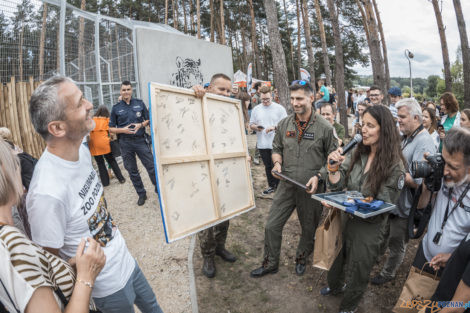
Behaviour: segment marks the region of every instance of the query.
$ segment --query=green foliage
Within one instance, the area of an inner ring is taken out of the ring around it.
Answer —
[[[427,96],[433,98],[435,98],[437,95],[437,86],[439,82],[440,78],[439,76],[435,75],[430,75],[427,79],[427,87],[425,90]]]

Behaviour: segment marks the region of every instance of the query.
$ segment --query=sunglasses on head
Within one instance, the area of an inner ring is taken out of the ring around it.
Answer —
[[[305,80],[294,80],[293,82],[292,80],[291,86],[293,85],[298,85],[296,84],[301,85],[302,85],[302,86],[307,84],[308,82]]]

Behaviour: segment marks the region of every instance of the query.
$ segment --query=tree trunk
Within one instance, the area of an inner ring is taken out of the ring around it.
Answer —
[[[84,82],[85,59],[84,61],[85,53],[84,40],[85,22],[83,17],[79,17],[79,28],[78,49],[78,64],[79,78],[80,82]],[[86,0],[81,0],[81,4],[80,9],[84,11],[86,7]]]
[[[344,66],[343,53],[342,42],[340,33],[339,22],[336,9],[333,0],[327,0],[328,7],[330,14],[331,21],[332,25],[335,44],[335,73],[336,95],[336,99],[340,114],[340,120],[341,124],[345,127],[345,131],[346,137],[349,137],[347,114],[347,110],[346,103],[344,85]]]
[[[383,64],[384,64],[382,53],[380,45],[380,41],[374,12],[372,7],[371,0],[362,0],[363,6],[364,4],[367,19],[367,23],[369,31],[370,43],[369,50],[370,48],[370,56],[373,73],[374,84],[378,86],[382,91],[385,96],[387,92],[386,88],[384,68]]]
[[[210,0],[210,41],[213,42],[215,41],[214,24],[214,12],[213,1],[215,0]]]
[[[444,68],[445,88],[446,91],[451,92],[452,90],[452,79],[450,69],[450,64],[448,48],[446,39],[445,30],[443,23],[441,12],[439,7],[438,0],[431,0],[433,6],[437,24],[440,38],[441,46],[443,61]]]
[[[188,31],[187,22],[186,5],[185,0],[182,0],[183,13],[184,19],[184,33],[187,33]]]
[[[222,42],[222,37],[221,39],[222,32],[220,20],[220,13],[219,15],[217,9],[215,9],[214,14],[215,14],[214,19],[215,23],[215,27],[217,36],[217,42],[220,43]]]
[[[300,69],[302,66],[301,47],[301,35],[300,16],[300,9],[299,0],[296,0],[296,5],[297,25],[297,55],[298,59],[297,76],[300,80]]]
[[[224,10],[224,1],[222,0],[220,0],[220,18],[221,32],[220,36],[221,40],[221,44],[224,45],[226,44],[225,31],[225,27]]]
[[[201,37],[201,33],[200,16],[200,0],[196,0],[197,12],[197,38],[200,39]]]
[[[294,56],[293,49],[293,44],[290,29],[288,19],[287,9],[285,0],[283,0],[284,13],[286,26],[289,39],[290,57],[291,69],[292,73],[294,76],[295,78],[295,70],[294,59],[293,54]]]
[[[464,107],[470,108],[470,49],[467,35],[465,22],[461,6],[460,0],[453,0],[460,37],[462,54],[463,69],[464,83]]]
[[[178,17],[179,17],[178,12],[178,0],[173,0],[173,22],[174,26],[172,26],[176,29],[178,29],[179,24]]]
[[[317,21],[319,25],[320,36],[322,48],[323,59],[327,85],[330,86],[332,85],[331,75],[331,71],[328,53],[327,48],[325,31],[323,23],[319,1],[320,0],[314,0]]]
[[[190,20],[190,29],[192,36],[194,33],[194,15],[193,0],[189,0]]]
[[[164,20],[166,25],[168,25],[168,0],[165,0],[165,18]]]
[[[246,69],[248,61],[247,52],[247,45],[245,33],[245,28],[243,23],[240,23],[241,29],[241,36],[243,52],[243,69]]]
[[[303,7],[302,13],[304,28],[304,34],[307,48],[308,62],[308,69],[310,73],[310,82],[315,92],[316,88],[315,87],[315,61],[311,37],[309,18],[307,3],[307,0],[301,0],[302,2],[302,9]]]
[[[274,84],[278,90],[280,100],[280,104],[284,106],[291,113],[291,108],[289,98],[289,93],[287,79],[287,71],[285,57],[279,33],[279,25],[277,15],[277,9],[274,0],[263,0],[267,18],[267,22],[269,37],[270,47],[273,59],[273,68]]]
[[[364,29],[366,36],[366,38],[369,48],[371,44],[370,41],[370,39],[369,30],[367,22],[367,16],[364,9],[363,5],[361,4],[359,0],[355,0],[361,14],[363,22]]]
[[[252,0],[248,0],[249,7],[250,11],[251,21],[251,38],[253,50],[253,57],[254,61],[253,63],[255,66],[255,70],[254,72],[257,78],[261,76],[261,70],[260,66],[259,53],[256,36],[256,28],[254,10],[253,6],[253,2]]]
[[[379,31],[382,44],[382,50],[383,54],[384,66],[385,82],[386,90],[384,90],[384,95],[388,94],[387,93],[390,88],[390,75],[388,57],[387,48],[385,38],[378,8],[376,2],[376,0],[372,0]],[[385,96],[384,98],[386,103],[389,104],[389,97]]]
[[[43,4],[43,9],[42,24],[40,36],[39,57],[39,81],[43,80],[44,70],[44,61],[45,35],[46,29],[47,15],[48,9],[47,4],[45,1]]]

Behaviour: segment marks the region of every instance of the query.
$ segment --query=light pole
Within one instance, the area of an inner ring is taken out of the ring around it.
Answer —
[[[408,60],[409,64],[410,78],[410,98],[414,97],[413,96],[413,92],[412,77],[411,60],[412,59],[414,58],[414,54],[410,51],[407,49],[405,49],[405,56]]]

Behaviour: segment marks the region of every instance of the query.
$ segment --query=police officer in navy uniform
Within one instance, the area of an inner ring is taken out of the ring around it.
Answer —
[[[132,97],[132,87],[130,81],[124,81],[121,85],[120,94],[122,100],[113,106],[109,123],[109,131],[117,134],[119,139],[124,166],[128,172],[134,187],[139,197],[137,204],[140,206],[144,204],[147,198],[145,189],[139,173],[136,161],[136,154],[146,169],[153,184],[156,186],[156,179],[153,158],[151,151],[146,139],[145,128],[149,123],[149,112],[143,101]],[[157,191],[155,186],[155,193]]]

